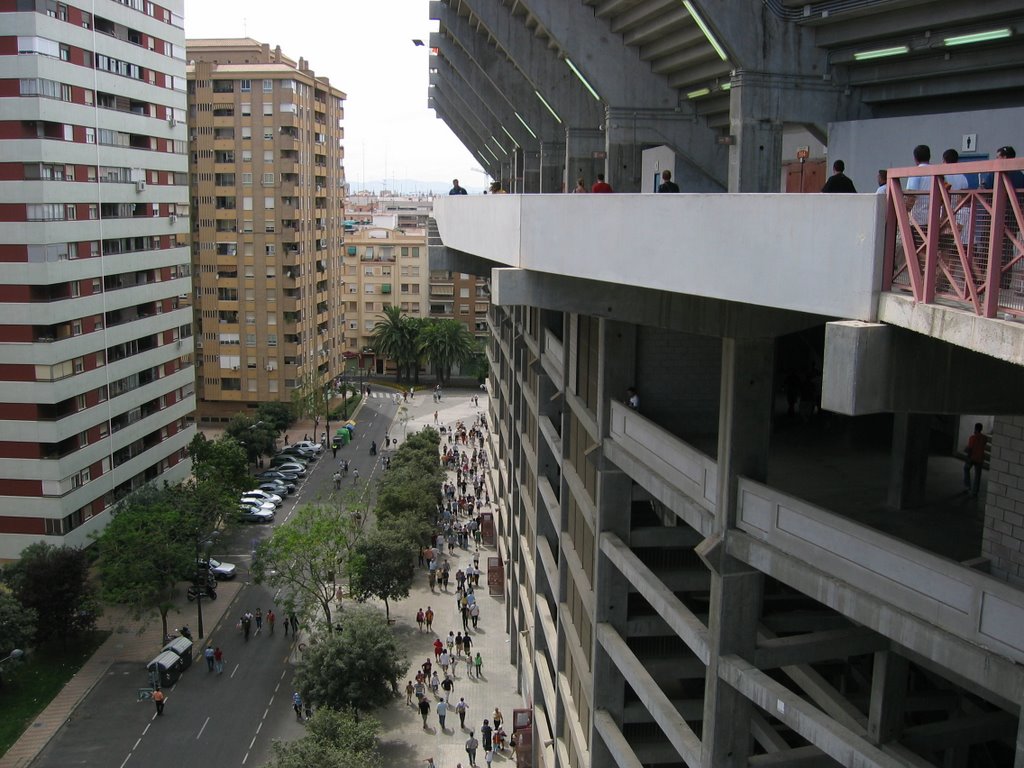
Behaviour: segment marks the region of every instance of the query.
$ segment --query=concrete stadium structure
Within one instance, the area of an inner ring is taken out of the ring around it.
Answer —
[[[491,275],[491,473],[512,660],[525,702],[533,708],[531,764],[550,766],[1024,766],[1024,592],[1024,450],[1021,195],[1012,182],[1024,161],[989,159],[1017,136],[1024,102],[1024,14],[1019,3],[739,0],[448,0],[434,2],[430,104],[490,172],[518,193],[558,192],[601,172],[618,192],[650,192],[655,173],[670,168],[685,194],[468,196],[436,199],[430,246],[431,268]],[[887,195],[783,195],[787,153],[815,140],[844,157],[861,191],[875,192],[874,169],[893,165]],[[963,422],[983,421],[992,450],[978,500],[962,491]],[[929,136],[936,159],[947,146],[965,149],[972,188],[949,191],[950,166],[911,169],[911,148]],[[903,198],[907,179],[917,176],[922,194]],[[640,407],[624,402],[635,386]],[[993,172],[991,190],[976,181]]]

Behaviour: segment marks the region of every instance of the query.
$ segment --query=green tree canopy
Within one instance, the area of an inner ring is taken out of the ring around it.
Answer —
[[[256,418],[244,413],[239,413],[232,418],[225,429],[225,435],[231,438],[244,449],[249,463],[255,463],[260,456],[272,455],[276,448],[276,442],[279,432],[275,423]]]
[[[256,581],[289,588],[294,595],[295,608],[306,616],[321,615],[327,633],[333,632],[332,604],[350,553],[362,528],[350,517],[340,516],[334,508],[325,504],[306,504],[296,510],[289,521],[275,528],[273,534],[259,544],[252,569]]]
[[[198,485],[215,484],[222,492],[228,502],[250,487],[253,479],[249,476],[246,449],[227,433],[216,440],[208,440],[202,433],[198,432],[189,444],[189,454],[192,460],[192,473]]]
[[[475,338],[463,323],[454,319],[431,319],[423,325],[419,341],[421,351],[435,368],[436,379],[438,383],[444,383],[448,381],[453,366],[460,366],[473,359],[476,348]]]
[[[322,706],[307,723],[306,735],[294,741],[275,741],[273,745],[274,754],[267,768],[378,768],[382,768],[383,760],[378,747],[379,721],[375,718],[361,714],[356,710],[339,711]]]
[[[262,421],[272,426],[278,435],[282,433],[290,427],[295,419],[291,404],[278,401],[272,401],[259,404],[257,411],[257,420]]]
[[[294,681],[303,698],[320,707],[328,707],[339,710],[349,708],[370,709],[383,706],[391,701],[398,679],[408,667],[408,660],[400,650],[396,639],[384,616],[374,609],[362,606],[346,609],[341,632],[326,636],[308,648]]]
[[[417,546],[416,542],[404,536],[376,529],[357,543],[352,557],[351,576],[351,594],[356,600],[364,601],[373,596],[384,601],[387,619],[390,620],[389,601],[407,597],[414,577],[413,553]]]
[[[167,635],[167,614],[172,604],[174,588],[177,582],[196,573],[196,521],[186,514],[183,498],[189,492],[178,485],[161,488],[146,486],[129,495],[114,511],[110,522],[97,539],[99,558],[98,562],[102,594],[110,602],[128,605],[140,613],[150,609],[158,609],[163,625],[163,633]]]
[[[292,392],[292,404],[293,412],[298,419],[306,418],[314,420],[313,440],[317,440],[320,422],[326,420],[330,412],[330,386],[323,382],[319,374],[314,370],[303,374],[296,387]]]
[[[29,546],[22,552],[19,560],[5,567],[3,573],[4,580],[19,604],[36,612],[36,641],[59,640],[64,642],[94,628],[100,609],[89,575],[89,559],[84,549],[66,546],[54,546],[41,542]]]
[[[11,592],[5,587],[0,587],[0,658],[5,658],[15,649],[25,650],[28,646],[32,644],[36,635],[36,627],[37,613],[34,609],[23,606]]]

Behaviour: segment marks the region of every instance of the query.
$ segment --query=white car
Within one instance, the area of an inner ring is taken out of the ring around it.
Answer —
[[[318,454],[323,450],[323,446],[321,444],[310,441],[299,441],[288,447],[296,447],[308,450]]]
[[[241,500],[243,503],[247,501],[252,500],[262,503],[264,502],[273,504],[275,508],[279,507],[283,500],[281,496],[276,494],[267,492],[259,489],[253,489],[242,494]]]
[[[233,579],[236,575],[236,565],[210,558],[206,562],[210,571],[217,580],[228,580]]]
[[[273,468],[274,470],[284,472],[291,472],[301,477],[305,476],[307,472],[305,465],[293,462],[283,462],[276,464]]]

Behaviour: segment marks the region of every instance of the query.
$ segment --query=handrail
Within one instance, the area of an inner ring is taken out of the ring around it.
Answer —
[[[887,179],[887,212],[883,290],[910,293],[919,303],[934,303],[938,298],[967,305],[978,315],[991,318],[1001,315],[1024,317],[1024,192],[1020,180],[1024,167],[1024,159],[1015,159],[889,169]],[[950,189],[946,176],[955,174],[991,176],[990,188]],[[921,178],[926,190],[906,191],[908,179]]]

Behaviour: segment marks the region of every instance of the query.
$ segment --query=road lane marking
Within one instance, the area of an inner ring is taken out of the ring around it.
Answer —
[[[130,759],[133,753],[129,752],[125,759],[122,763],[120,767],[120,768],[124,768],[124,767]]]
[[[243,759],[242,763],[244,766],[247,761],[249,756],[249,754],[247,751]]]
[[[145,736],[148,732],[148,731],[152,724],[152,721],[151,723],[146,725],[143,732],[142,736]]]
[[[266,708],[261,719],[265,719],[266,718],[269,711],[269,705],[268,708]]]
[[[262,729],[263,721],[261,721],[257,728],[256,733],[256,735],[258,735]],[[254,740],[255,742],[255,738],[254,736]]]
[[[199,740],[203,733],[206,727],[210,720],[209,715],[204,722],[198,733],[197,732],[196,740]]]
[[[140,737],[135,743],[133,746],[131,751],[133,751],[138,748],[138,747],[141,742],[142,738]]]
[[[236,665],[228,679],[233,679],[233,678],[235,674],[238,670],[240,666],[240,664],[236,664]]]
[[[256,738],[255,734],[248,748],[251,752],[251,748],[252,749],[256,739]]]

